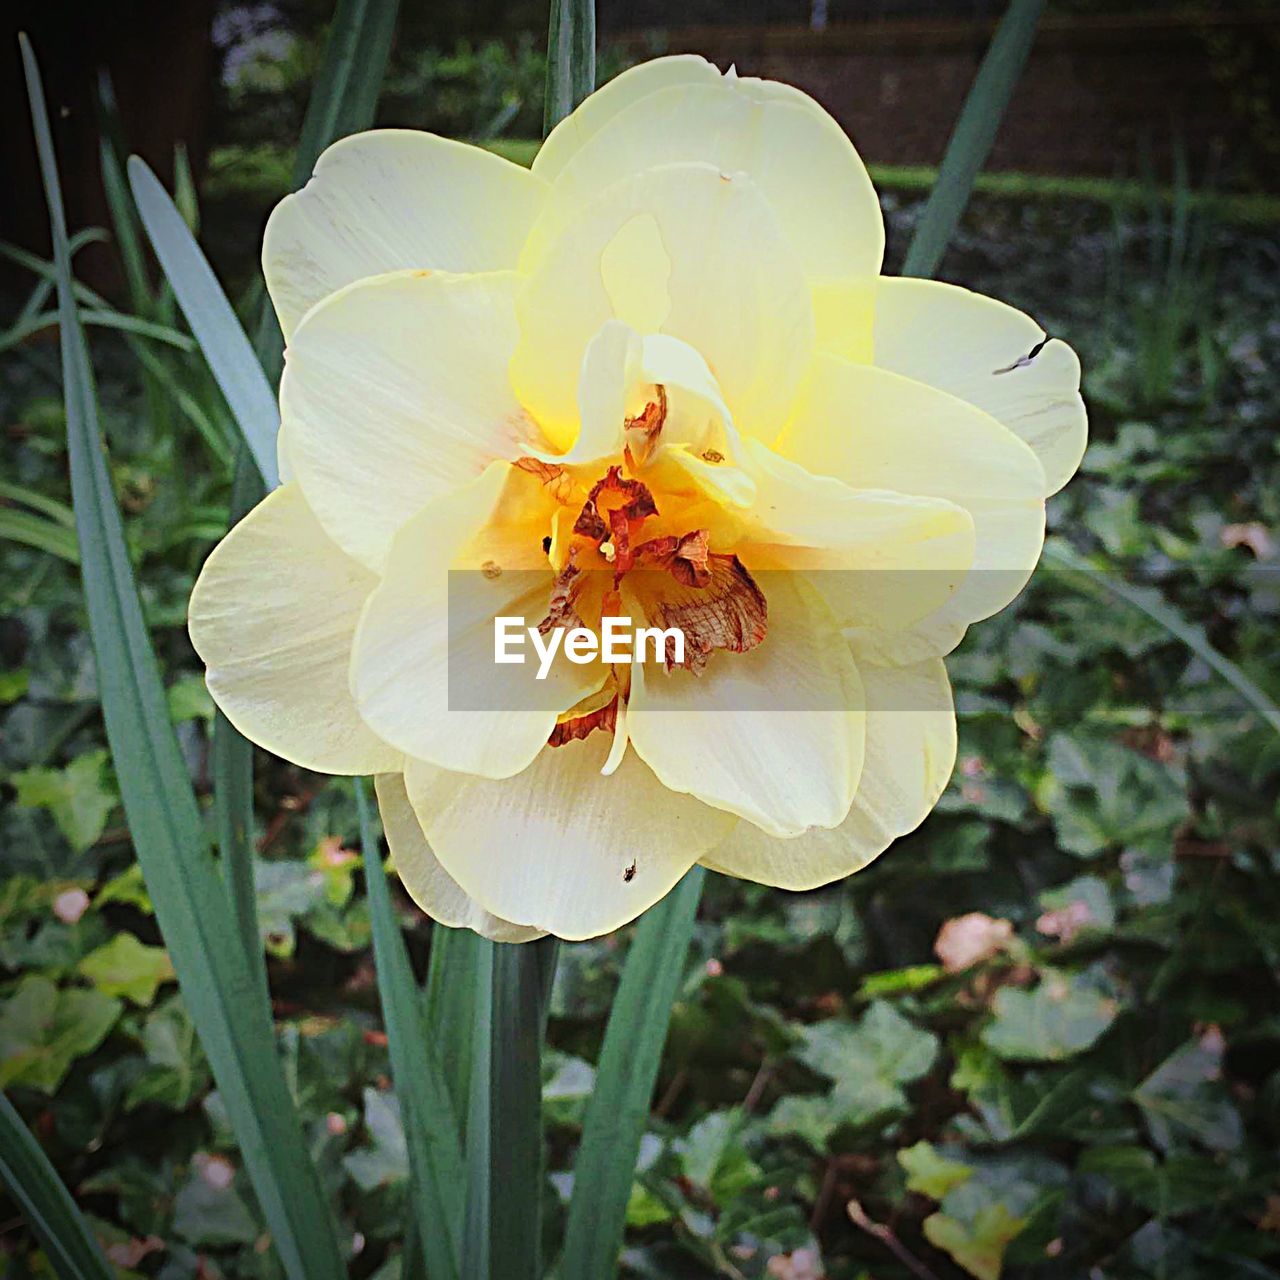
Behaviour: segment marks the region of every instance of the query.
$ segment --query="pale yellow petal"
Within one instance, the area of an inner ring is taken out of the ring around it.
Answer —
[[[874,355],[874,322],[878,281],[862,277],[818,281],[811,288],[811,298],[814,311],[817,349],[856,363],[871,363]]]
[[[857,671],[834,619],[819,597],[792,573],[771,574],[760,584],[769,608],[766,639],[746,654],[715,652],[703,672],[634,666],[628,725],[632,745],[666,786],[745,818],[780,836],[839,824],[847,814],[861,772],[864,727],[863,697]]]
[[[515,943],[530,941],[543,936],[543,931],[516,924],[493,915],[467,894],[440,864],[429,844],[409,800],[403,774],[379,774],[375,782],[380,813],[396,871],[406,890],[421,909],[437,923],[445,926],[468,928],[494,941]]]
[[[530,439],[541,439],[511,391],[506,367],[518,336],[513,302],[517,279],[512,273],[470,276],[402,272],[355,284],[329,298],[308,315],[290,346],[281,391],[282,413],[288,429],[290,465],[326,529],[349,553],[379,570],[397,530],[429,501],[475,479],[495,459],[518,457]]]
[[[772,439],[783,421],[812,350],[812,314],[803,275],[765,200],[749,180],[702,163],[658,167],[626,178],[578,210],[532,274],[519,298],[520,341],[510,367],[515,391],[558,448],[567,449],[577,435],[577,388],[582,355],[589,341],[609,319],[619,319],[646,335],[653,331],[684,340],[706,360],[741,431]],[[656,304],[652,285],[655,280],[666,282]]]
[[[307,505],[297,485],[289,484],[272,492],[228,534],[205,561],[189,604],[189,629],[193,645],[207,668],[207,683],[214,700],[240,732],[259,745],[302,767],[330,773],[365,774],[399,767],[400,753],[381,739],[359,716],[348,682],[353,636],[361,610],[377,579],[330,540]]]
[[[976,543],[973,567],[947,606],[965,624],[992,615],[1018,594],[1038,559],[1044,528],[1044,470],[1030,447],[988,414],[957,397],[901,375],[821,354],[778,447],[781,453],[813,472],[835,476],[851,485],[946,499],[968,510],[974,521]]]
[[[839,626],[899,630],[921,621],[945,605],[963,584],[975,558],[974,517],[964,508],[945,499],[871,489],[855,489],[835,478],[814,475],[755,441],[746,441],[746,456],[757,490],[757,502],[740,517],[745,530],[743,555],[754,565],[804,573],[835,615]]]
[[[306,187],[277,204],[268,222],[263,247],[263,272],[287,341],[304,314],[321,299],[356,280],[403,269],[485,272],[513,268],[543,199],[546,184],[527,170],[482,149],[414,130],[376,130],[347,137],[323,152]]]
[[[554,184],[522,254],[522,270],[534,266],[575,216],[577,208],[631,174],[658,166],[686,162],[704,162],[727,174],[745,174],[762,194],[808,278],[857,277],[872,282],[880,270],[884,245],[883,222],[878,200],[862,161],[842,128],[813,100],[792,87],[731,75],[669,85],[638,97],[595,128],[557,168]]]
[[[881,367],[947,391],[994,416],[1032,448],[1045,470],[1047,496],[1061,488],[1077,469],[1087,442],[1086,410],[1080,395],[1080,364],[1073,350],[1059,339],[1049,339],[1031,318],[1004,303],[950,284],[914,279],[880,279],[875,298],[874,362]]]
[[[699,56],[686,54],[652,59],[625,70],[593,93],[570,114],[558,123],[541,146],[533,161],[532,169],[535,174],[549,183],[554,182],[579,149],[618,114],[657,91],[675,86],[714,83],[720,79],[720,73],[714,65]]]
[[[860,661],[859,667],[867,703],[865,758],[858,789],[846,820],[834,829],[813,831],[790,839],[779,839],[743,822],[719,846],[701,860],[710,868],[735,876],[793,890],[809,890],[862,869],[894,841],[917,827],[933,808],[949,780],[954,764],[956,745],[955,720],[945,666],[935,659],[912,667],[880,668]]]
[[[696,860],[722,839],[734,819],[687,796],[668,793],[632,750],[610,777],[600,774],[611,748],[611,736],[596,732],[585,739],[543,750],[525,772],[504,781],[491,781],[411,762],[405,772],[410,798],[439,861],[464,890],[490,913],[573,941],[610,932],[629,922],[668,892]]]
[[[544,680],[537,680],[538,663],[526,642],[530,660],[520,666],[495,662],[495,616],[516,617],[533,627],[546,615],[554,579],[540,542],[549,526],[550,502],[542,503],[538,481],[499,462],[471,485],[430,503],[398,533],[387,561],[385,576],[370,596],[358,627],[352,663],[352,688],[364,719],[405,754],[448,768],[500,779],[524,770],[545,743],[559,715],[599,686],[601,672],[557,658]]]

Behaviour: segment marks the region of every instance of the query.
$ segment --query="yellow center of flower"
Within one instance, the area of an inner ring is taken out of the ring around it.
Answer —
[[[603,617],[631,616],[663,630],[676,628],[685,636],[682,659],[668,647],[663,660],[668,670],[680,665],[699,675],[716,649],[742,653],[761,643],[768,627],[766,598],[734,552],[716,548],[712,530],[698,523],[708,512],[680,470],[655,465],[668,415],[668,396],[659,384],[641,412],[624,422],[622,457],[600,471],[523,458],[513,465],[538,477],[559,503],[542,545],[556,574],[541,629],[584,627],[599,634]],[[585,736],[597,728],[614,732],[630,689],[630,668],[608,667],[599,688],[561,715],[549,741],[553,747]],[[722,452],[709,448],[700,456],[713,465],[724,460]]]

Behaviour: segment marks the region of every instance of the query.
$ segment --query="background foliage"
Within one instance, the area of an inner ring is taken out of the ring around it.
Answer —
[[[797,896],[709,876],[628,1211],[627,1272],[640,1277],[1081,1277],[1280,1276],[1280,838],[1280,739],[1182,644],[1148,617],[1048,567],[1013,609],[974,630],[950,662],[960,715],[961,763],[938,813],[872,868],[843,884]],[[35,270],[0,339],[6,468],[0,487],[0,779],[0,1084],[29,1121],[124,1272],[164,1278],[277,1276],[264,1225],[162,945],[122,819],[98,709],[70,521],[56,345],[33,321],[46,305]],[[1273,227],[1235,228],[1190,199],[1185,178],[1174,199],[1126,207],[986,197],[973,204],[942,275],[1022,306],[1082,352],[1094,437],[1081,477],[1051,506],[1052,533],[1173,605],[1276,699],[1275,633],[1280,614],[1279,346],[1273,291],[1280,250]],[[351,788],[260,756],[256,770],[258,911],[286,1071],[356,1276],[398,1276],[409,1162],[372,969],[370,920]],[[226,523],[235,432],[163,289],[150,288],[92,331],[113,474],[184,754],[199,788],[208,789],[212,710],[181,622],[195,570]],[[550,1144],[546,1234],[558,1238],[605,1017],[633,931],[560,949],[543,1094]],[[233,94],[222,164],[216,151],[202,214],[226,279],[250,280],[256,231],[245,230],[285,180],[290,156],[262,138],[295,134],[288,89],[311,65],[296,48],[265,59]],[[440,113],[420,122],[466,136],[536,134],[542,70],[534,50],[483,47],[401,64],[388,89]],[[20,1219],[0,1207],[0,1255],[12,1275],[44,1274]],[[895,264],[921,211],[912,196],[886,198]],[[420,977],[432,931],[392,885]]]

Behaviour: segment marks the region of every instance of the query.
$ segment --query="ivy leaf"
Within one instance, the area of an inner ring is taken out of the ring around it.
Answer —
[[[213,721],[215,708],[203,675],[188,675],[178,680],[167,689],[166,696],[170,719],[176,724],[194,720]]]
[[[898,1161],[907,1174],[907,1189],[940,1201],[953,1189],[964,1184],[974,1174],[974,1166],[946,1158],[930,1143],[923,1140],[896,1153]]]
[[[43,808],[49,811],[58,827],[76,852],[84,852],[100,838],[108,818],[118,803],[118,795],[107,779],[109,754],[104,748],[81,754],[63,769],[36,766],[13,775],[11,779],[17,793],[17,805],[27,808]]]
[[[320,906],[327,899],[325,874],[300,860],[257,861],[255,868],[255,882],[258,898],[259,927],[267,950],[274,956],[286,958],[293,954],[296,940],[295,921]]]
[[[997,992],[993,1004],[993,1019],[981,1031],[981,1040],[1001,1058],[1012,1061],[1060,1061],[1091,1047],[1111,1025],[1117,1014],[1116,1001],[1100,992],[1081,976],[1057,971],[1046,971],[1037,987],[1032,992],[1004,986]]]
[[[123,1009],[120,1001],[96,991],[60,990],[50,979],[37,973],[25,976],[0,1011],[0,1087],[23,1084],[50,1094],[55,1092],[76,1059],[95,1050],[116,1023]]]
[[[1102,737],[1056,734],[1049,743],[1047,771],[1039,792],[1040,803],[1052,816],[1062,848],[1083,857],[1092,857],[1109,848],[1143,848],[1154,852],[1167,849],[1173,830],[1190,815],[1184,782],[1173,768]]]
[[[164,948],[142,944],[132,933],[122,932],[83,958],[77,967],[77,972],[88,979],[96,989],[110,996],[122,996],[139,1006],[148,1007],[152,1004],[160,983],[172,980],[175,974],[167,952]]]
[[[834,1085],[825,1097],[793,1096],[782,1099],[769,1118],[770,1131],[797,1133],[820,1150],[834,1130],[844,1125],[863,1127],[886,1123],[907,1111],[908,1103],[903,1087],[927,1074],[936,1058],[938,1043],[934,1034],[916,1027],[887,1003],[876,1001],[856,1024],[833,1018],[804,1028],[798,1058],[817,1073],[829,1077]]]
[[[1121,1145],[1091,1148],[1081,1155],[1078,1172],[1103,1178],[1144,1209],[1162,1216],[1173,1216],[1207,1210],[1238,1191],[1239,1171],[1220,1166],[1197,1155],[1184,1154],[1164,1160],[1145,1147]]]
[[[1026,1227],[1026,1219],[1013,1217],[1003,1203],[998,1202],[983,1207],[968,1224],[942,1213],[936,1213],[925,1219],[922,1225],[925,1237],[931,1244],[949,1254],[958,1265],[978,1280],[999,1280],[1007,1247]]]
[[[215,1246],[253,1243],[261,1232],[245,1201],[236,1189],[234,1167],[222,1156],[196,1155],[189,1179],[178,1192],[174,1202],[173,1229],[176,1235],[195,1246]]]
[[[409,1161],[399,1102],[392,1092],[364,1088],[364,1124],[372,1141],[369,1146],[358,1149],[344,1157],[343,1166],[360,1189],[367,1192],[405,1181],[409,1175]]]
[[[142,1030],[142,1041],[147,1067],[133,1080],[125,1099],[125,1110],[130,1111],[146,1103],[154,1103],[174,1111],[184,1111],[210,1088],[210,1072],[193,1025],[180,999],[172,998],[150,1013]]]
[[[1222,1035],[1215,1028],[1177,1050],[1154,1070],[1134,1091],[1132,1097],[1142,1111],[1153,1141],[1166,1154],[1177,1146],[1181,1138],[1188,1138],[1212,1151],[1230,1151],[1239,1148],[1243,1135],[1241,1118],[1221,1080],[1224,1045]]]
[[[146,915],[154,915],[154,907],[146,888],[141,866],[135,862],[123,872],[109,880],[98,893],[94,900],[95,907],[99,908],[111,902],[116,902],[135,907]]]
[[[687,1136],[675,1146],[681,1160],[684,1176],[698,1187],[710,1192],[717,1204],[728,1205],[761,1174],[759,1168],[749,1157],[742,1143],[744,1116],[740,1109],[735,1108],[711,1113],[694,1125]]]

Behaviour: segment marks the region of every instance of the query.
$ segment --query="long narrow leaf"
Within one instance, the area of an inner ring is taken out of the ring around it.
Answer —
[[[184,351],[194,350],[195,345],[189,336],[175,329],[135,316],[109,309],[85,311],[81,315],[81,323],[88,326],[107,328],[155,340]],[[0,341],[0,352],[25,340],[34,334],[59,324],[58,311],[49,311],[25,318],[7,330]]]
[[[541,1058],[546,1019],[546,1003],[557,954],[558,940],[549,937],[532,943],[494,943],[493,971],[492,1052],[489,1077],[491,1142],[489,1154],[490,1208],[489,1274],[495,1280],[539,1280],[543,1167],[541,1100]]]
[[[275,443],[279,420],[275,396],[244,331],[216,277],[171,198],[146,164],[137,155],[129,159],[128,172],[134,199],[153,248],[203,354],[247,442],[264,484],[269,490],[279,483]]]
[[[490,1226],[493,1196],[490,1163],[493,1140],[492,1125],[493,996],[495,943],[482,939],[471,976],[471,1079],[469,1087],[465,1145],[467,1186],[463,1250],[463,1272],[468,1280],[490,1280]]]
[[[472,930],[434,925],[431,934],[431,946],[426,983],[426,1019],[431,1040],[437,1045],[440,1064],[456,1115],[464,1122],[468,1111],[472,1053],[472,1011],[475,977],[481,954],[490,944]],[[465,1122],[459,1128],[465,1135]]]
[[[995,34],[967,96],[947,148],[938,177],[913,236],[903,269],[903,275],[929,278],[935,274],[971,194],[974,182],[989,154],[1007,106],[1031,48],[1045,0],[1012,0]]]
[[[323,62],[307,106],[293,168],[293,181],[295,189],[307,181],[320,154],[335,140],[366,128],[372,123],[394,36],[400,0],[339,0],[327,40]]]
[[[563,1258],[558,1273],[562,1280],[602,1280],[615,1274],[636,1163],[676,990],[684,969],[692,928],[705,877],[703,869],[695,866],[669,895],[641,917],[611,1012],[599,1062],[595,1087],[586,1108],[582,1140],[574,1166],[574,1189],[570,1205]]]
[[[7,1098],[0,1093],[0,1179],[27,1219],[54,1271],[61,1280],[112,1280],[114,1272],[104,1256],[86,1220],[77,1207],[47,1157]]]
[[[254,983],[208,849],[201,817],[170,721],[156,656],[151,649],[101,443],[95,387],[84,334],[78,322],[56,160],[38,71],[29,42],[22,38],[22,54],[48,208],[57,269],[64,392],[73,501],[83,561],[83,582],[107,732],[133,842],[180,985],[241,1147],[243,1157],[287,1274],[294,1280],[340,1280],[344,1271],[320,1183],[308,1156],[275,1049],[273,1029],[253,996]]]
[[[417,1246],[425,1259],[431,1280],[460,1280],[461,1257],[464,1210],[465,1175],[454,1108],[424,1021],[422,994],[415,980],[393,909],[364,783],[357,779],[355,787],[379,989],[393,1072],[411,1164],[411,1187]]]
[[[1280,735],[1280,707],[1234,663],[1213,646],[1200,628],[1188,622],[1153,590],[1131,586],[1114,574],[1091,564],[1057,539],[1046,543],[1042,553],[1043,562],[1067,571],[1056,579],[1090,595],[1104,594],[1120,600],[1149,618],[1180,642],[1237,692],[1243,700],[1264,721]]]
[[[75,532],[48,518],[32,512],[0,507],[0,540],[21,544],[53,555],[71,564],[79,564],[79,551]]]
[[[596,40],[595,0],[551,0],[549,25],[544,120],[544,136],[594,90],[596,76],[595,48]]]

